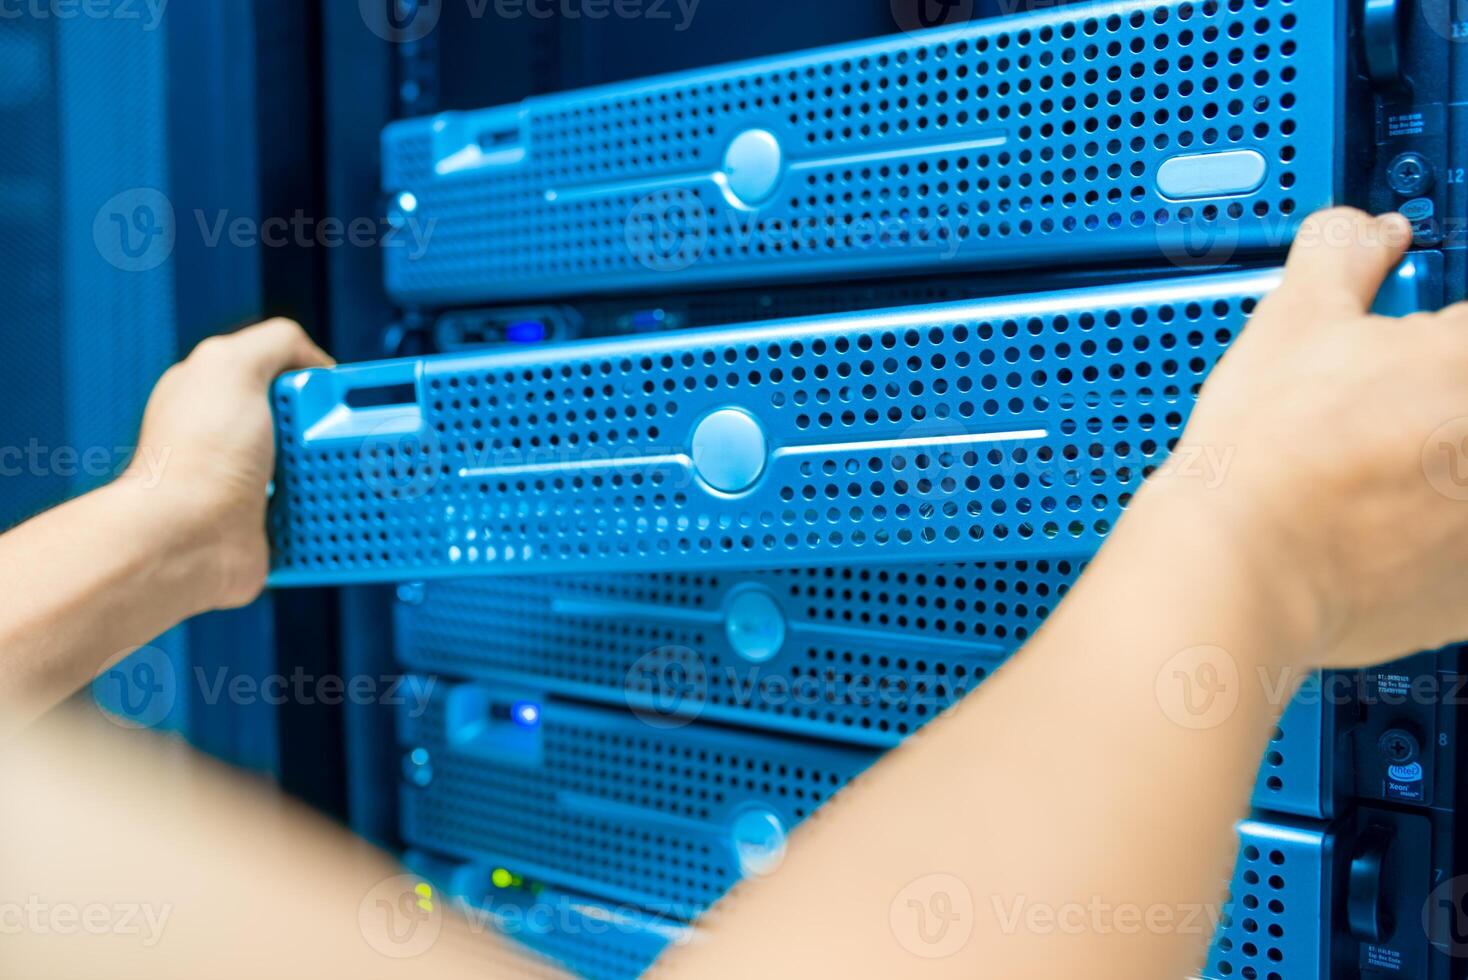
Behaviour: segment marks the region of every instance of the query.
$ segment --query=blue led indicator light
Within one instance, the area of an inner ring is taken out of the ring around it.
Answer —
[[[666,313],[663,309],[642,310],[633,314],[632,319],[634,329],[641,331],[655,330],[662,326],[666,319]]]
[[[536,727],[539,723],[541,715],[540,705],[523,701],[514,703],[511,714],[515,722],[525,727]]]
[[[539,320],[524,320],[512,322],[508,325],[506,331],[506,337],[510,342],[519,343],[532,343],[539,342],[545,339],[547,332],[545,324]]]

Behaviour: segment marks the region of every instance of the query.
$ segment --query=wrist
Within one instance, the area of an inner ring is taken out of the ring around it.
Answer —
[[[151,483],[123,477],[98,491],[99,496],[121,524],[129,529],[128,538],[137,545],[136,572],[147,581],[177,621],[217,608],[224,586],[216,525],[193,495],[178,492],[166,482]]]
[[[1256,632],[1265,658],[1280,668],[1318,668],[1338,629],[1339,616],[1315,577],[1305,570],[1291,541],[1269,516],[1267,502],[1233,486],[1214,484],[1165,466],[1154,475],[1135,496],[1118,531],[1143,539],[1142,547],[1149,554],[1169,553],[1176,573],[1210,591],[1235,597],[1238,615],[1246,617]]]

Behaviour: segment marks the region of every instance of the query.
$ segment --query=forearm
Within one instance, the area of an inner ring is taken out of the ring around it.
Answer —
[[[131,469],[112,485],[45,513],[0,538],[0,734],[0,738],[74,692],[107,665],[193,614],[250,603],[264,586],[269,563],[265,533],[267,488],[274,470],[274,438],[268,390],[274,378],[284,371],[333,363],[294,322],[273,319],[227,336],[209,338],[161,377],[149,399],[138,441],[138,459],[162,464],[151,472]]]
[[[695,945],[663,964],[681,976],[740,977],[778,961],[780,975],[1031,977],[1181,978],[1197,968],[1223,898],[1234,822],[1243,815],[1250,784],[1280,708],[1301,671],[1285,669],[1313,629],[1314,611],[1290,595],[1265,592],[1255,553],[1231,539],[1225,525],[1210,526],[1194,495],[1162,484],[1145,492],[1071,596],[1016,659],[967,700],[892,753],[794,836],[786,863],[772,879],[746,883],[708,918]],[[1203,690],[1184,691],[1199,670],[1218,670],[1225,688],[1209,706]],[[959,917],[936,939],[943,903]],[[811,936],[837,936],[841,943],[812,943]]]
[[[496,936],[488,916],[462,917],[443,896],[430,893],[424,910],[413,882],[388,857],[250,778],[146,733],[130,733],[63,709],[0,747],[0,773],[6,785],[25,789],[0,796],[0,930],[6,976],[242,980],[270,977],[430,978],[441,980],[502,977],[551,979],[562,974]],[[106,916],[105,929],[89,922],[98,913]]]
[[[167,500],[167,491],[127,475],[115,483],[56,508],[0,536],[0,593],[6,597],[0,624],[0,736],[70,695],[112,662],[204,608],[218,573],[209,552],[206,521],[193,519],[190,500]]]

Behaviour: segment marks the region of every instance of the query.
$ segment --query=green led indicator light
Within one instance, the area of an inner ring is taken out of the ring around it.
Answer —
[[[513,873],[504,868],[495,868],[491,874],[491,883],[498,888],[514,888],[519,889],[525,887],[525,881],[522,875]]]

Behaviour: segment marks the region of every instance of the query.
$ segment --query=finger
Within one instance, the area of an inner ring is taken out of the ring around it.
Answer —
[[[1368,312],[1388,274],[1400,261],[1412,239],[1411,224],[1399,214],[1389,214],[1376,218],[1351,208],[1336,208],[1312,214],[1303,224],[1291,250],[1279,292],[1288,300],[1308,306],[1359,314]]]
[[[1458,326],[1468,325],[1468,301],[1459,301],[1445,307],[1435,315],[1436,320],[1449,321]]]
[[[267,381],[287,371],[316,367],[334,366],[335,361],[310,339],[303,329],[294,321],[283,318],[275,318],[240,330],[229,338],[233,356],[239,359],[253,375]]]

